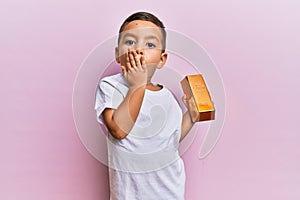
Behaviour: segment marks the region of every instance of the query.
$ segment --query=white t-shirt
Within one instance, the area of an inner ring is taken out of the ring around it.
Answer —
[[[109,178],[110,184],[111,200],[184,200],[185,177],[184,164],[178,153],[179,140],[181,132],[182,112],[177,102],[172,94],[167,88],[163,87],[161,90],[157,91],[146,90],[141,108],[134,126],[126,138],[120,140],[116,139],[109,134],[107,139],[108,147]],[[128,90],[128,86],[122,74],[117,74],[102,79],[97,87],[95,108],[98,121],[103,124],[103,120],[101,114],[105,108],[111,108],[116,109],[123,100],[126,95]]]

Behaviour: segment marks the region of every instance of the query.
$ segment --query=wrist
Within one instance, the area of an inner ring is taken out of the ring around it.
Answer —
[[[135,91],[140,90],[138,91],[142,90],[145,90],[146,88],[146,84],[141,84],[139,85],[130,85],[129,87],[129,91]]]
[[[192,118],[188,110],[183,114],[188,118],[188,119],[193,126],[195,123],[196,122],[193,122]]]

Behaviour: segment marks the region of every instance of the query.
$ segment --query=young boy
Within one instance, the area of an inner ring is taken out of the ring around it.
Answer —
[[[166,34],[163,23],[151,13],[139,12],[131,15],[124,21],[119,31],[118,46],[115,50],[116,62],[121,65],[122,73],[103,78],[99,83],[97,90],[95,108],[99,122],[105,124],[108,130],[108,159],[111,200],[184,200],[185,177],[184,164],[178,153],[179,143],[194,125],[187,111],[183,116],[181,109],[170,91],[166,87],[150,82],[156,70],[163,67],[168,57],[166,50]],[[186,105],[187,100],[183,99]]]

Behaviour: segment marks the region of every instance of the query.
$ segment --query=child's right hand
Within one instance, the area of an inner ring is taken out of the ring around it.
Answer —
[[[144,57],[144,55],[137,54],[137,52],[136,51],[128,50],[125,54],[126,62],[125,66],[121,66],[124,77],[130,87],[135,87],[133,88],[144,86],[147,84],[147,69]]]

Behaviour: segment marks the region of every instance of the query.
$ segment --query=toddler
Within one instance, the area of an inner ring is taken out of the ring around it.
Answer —
[[[163,24],[155,15],[145,12],[137,12],[128,17],[123,23],[119,32],[118,45],[115,49],[116,62],[120,64],[122,73],[102,78],[97,88],[95,108],[98,121],[106,126],[108,131],[107,143],[108,147],[108,158],[110,193],[110,200],[184,200],[185,178],[184,164],[178,153],[179,142],[183,139],[192,127],[193,123],[188,112],[183,114],[177,102],[171,92],[164,86],[152,83],[151,80],[156,70],[163,67],[167,59],[168,55],[166,51],[166,32]],[[189,101],[183,97],[184,104]]]

